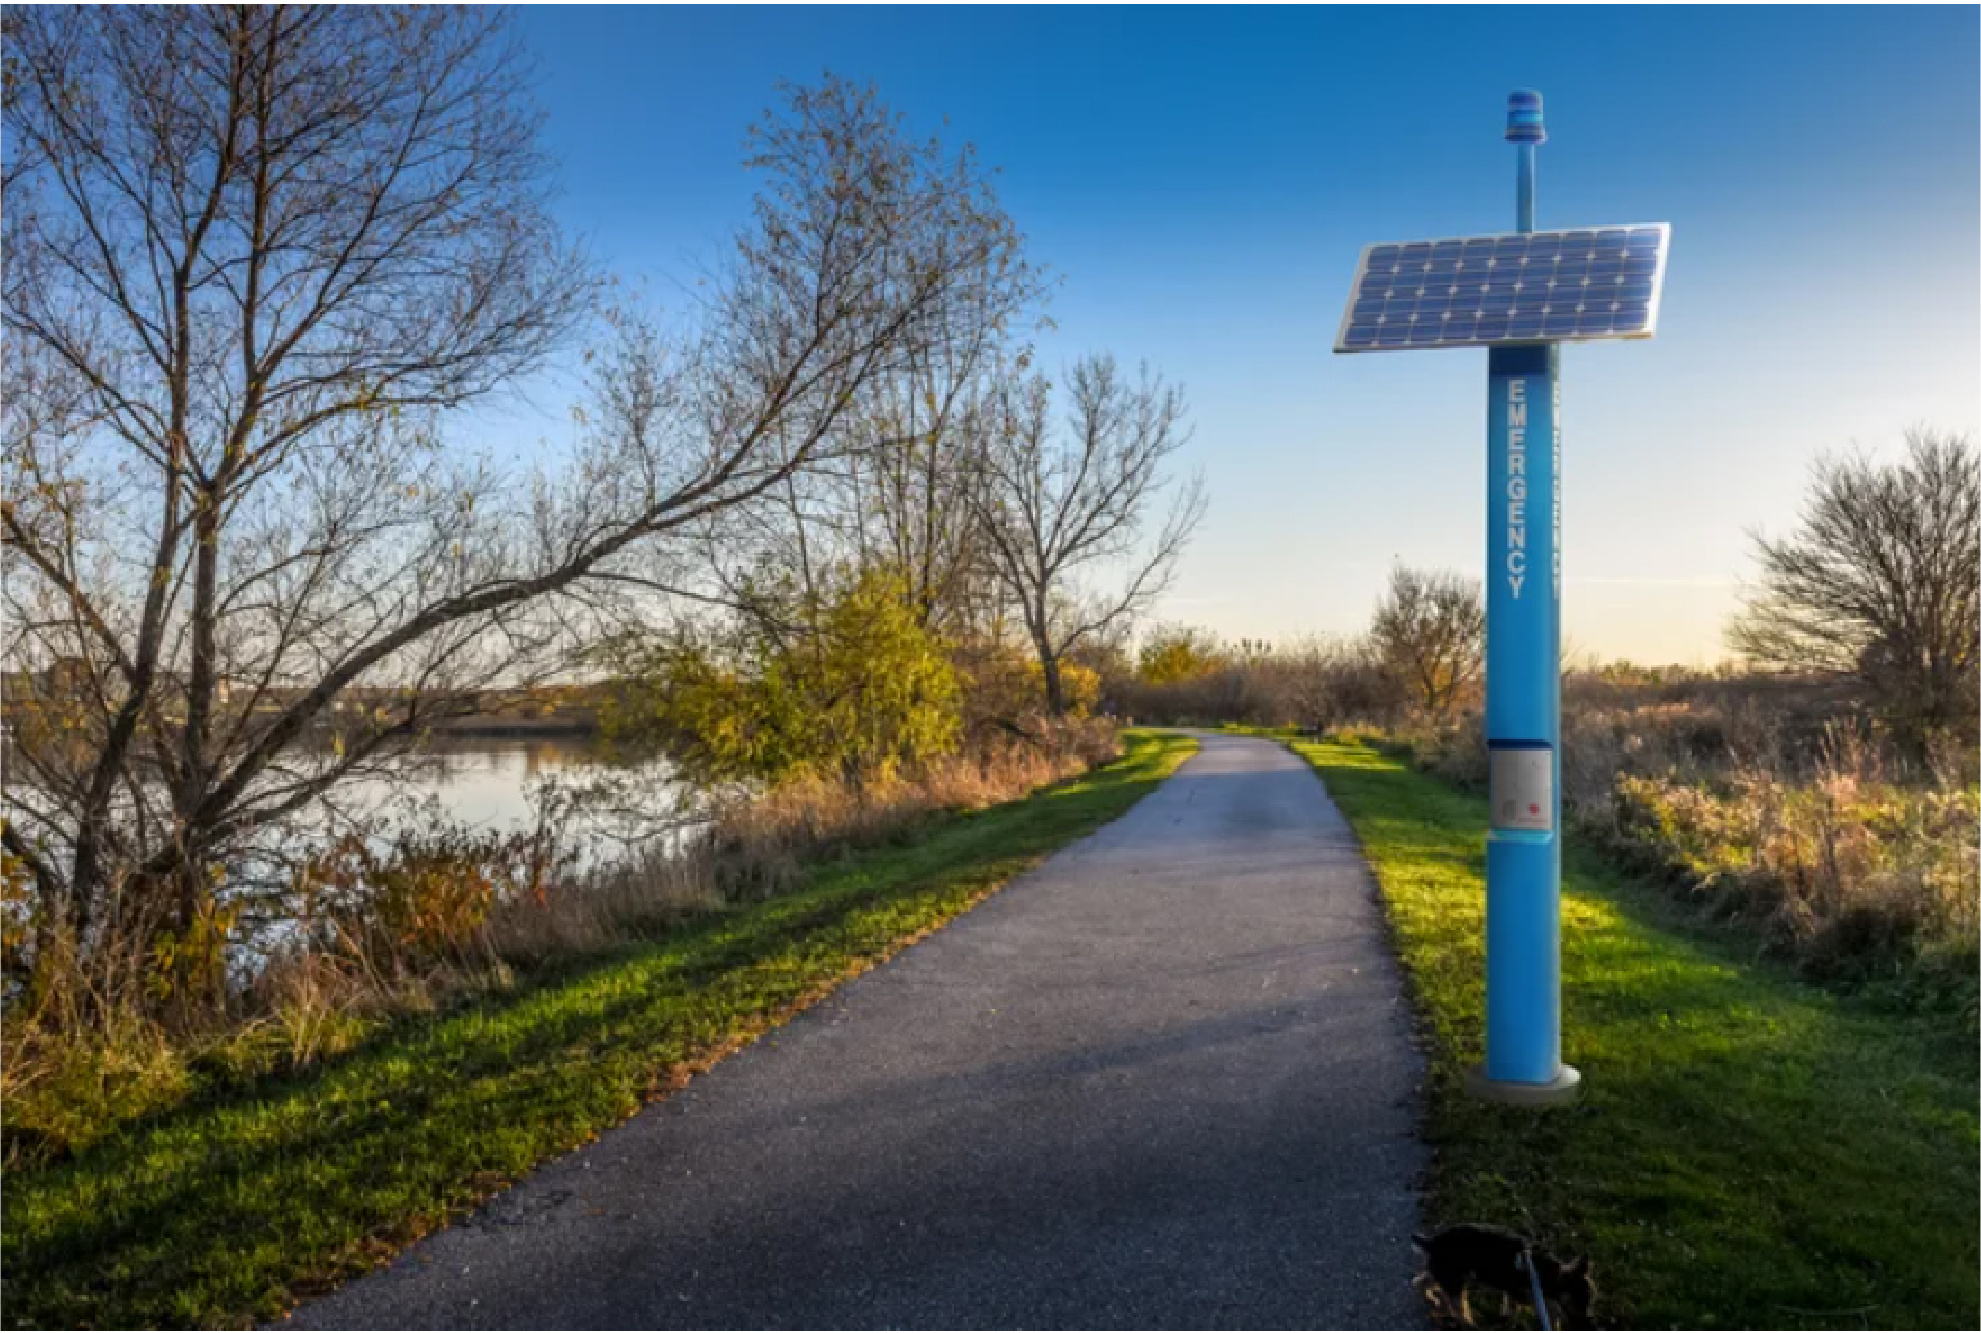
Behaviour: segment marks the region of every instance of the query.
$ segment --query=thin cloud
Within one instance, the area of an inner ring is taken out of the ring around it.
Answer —
[[[1647,577],[1569,576],[1566,581],[1573,584],[1619,586],[1727,587],[1738,586],[1739,580],[1729,576],[1667,577]]]

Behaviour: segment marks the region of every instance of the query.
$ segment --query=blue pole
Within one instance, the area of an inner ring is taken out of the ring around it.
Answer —
[[[1529,234],[1535,230],[1536,156],[1537,142],[1519,142],[1517,146],[1517,176],[1516,231]]]
[[[1487,848],[1486,975],[1486,1061],[1473,1080],[1474,1091],[1492,1099],[1540,1105],[1571,1098],[1580,1076],[1560,1061],[1559,898],[1559,510],[1557,484],[1560,459],[1558,348],[1551,343],[1489,348],[1487,620],[1485,733],[1489,756],[1491,815]],[[1517,230],[1534,230],[1536,145],[1546,139],[1538,93],[1516,92],[1510,99],[1507,137],[1517,145]]]

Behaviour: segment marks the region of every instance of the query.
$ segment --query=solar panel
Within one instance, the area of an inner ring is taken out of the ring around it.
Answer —
[[[1371,245],[1363,251],[1335,347],[1337,353],[1650,337],[1655,332],[1670,226],[1660,223]]]

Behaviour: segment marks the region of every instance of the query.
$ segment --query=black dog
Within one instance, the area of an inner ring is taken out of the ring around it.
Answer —
[[[1588,1327],[1595,1294],[1587,1256],[1566,1263],[1514,1232],[1494,1226],[1465,1224],[1448,1227],[1430,1236],[1412,1235],[1413,1243],[1426,1255],[1427,1277],[1439,1287],[1448,1303],[1468,1325],[1471,1321],[1467,1290],[1472,1284],[1497,1289],[1521,1304],[1530,1304],[1534,1298],[1528,1265],[1537,1276],[1544,1298],[1561,1305],[1565,1326]]]

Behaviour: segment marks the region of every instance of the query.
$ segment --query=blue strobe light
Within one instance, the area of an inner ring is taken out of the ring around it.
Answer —
[[[1547,138],[1543,117],[1543,106],[1541,93],[1531,90],[1517,90],[1509,95],[1506,140],[1516,143],[1544,143]]]

